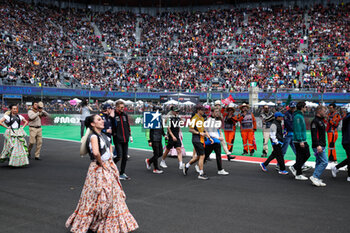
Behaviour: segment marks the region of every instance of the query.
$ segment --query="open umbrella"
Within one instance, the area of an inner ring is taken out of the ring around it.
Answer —
[[[77,98],[72,99],[75,100],[78,104],[82,102],[83,101]]]
[[[186,105],[194,105],[196,104],[190,101],[187,101],[181,104]]]
[[[166,102],[165,101],[164,105],[175,105],[179,104],[179,102],[175,100],[170,100]]]
[[[73,106],[77,105],[77,104],[76,100],[72,99],[74,100],[69,100],[69,103]]]
[[[276,104],[272,102],[269,102],[265,104],[268,106],[275,106]]]
[[[131,105],[135,103],[134,102],[129,100],[123,102],[127,105]]]

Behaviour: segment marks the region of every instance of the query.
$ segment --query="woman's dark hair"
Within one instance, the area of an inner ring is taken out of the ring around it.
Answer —
[[[83,100],[82,103],[82,107],[83,107],[88,105],[88,101],[87,100]]]
[[[92,114],[94,115],[87,116],[85,119],[85,127],[90,129],[92,132],[92,133],[96,135],[98,140],[98,147],[101,155],[102,155],[101,152],[101,146],[100,137],[97,133],[93,128],[91,125],[94,121],[94,118],[99,115],[97,114]],[[88,150],[90,151],[90,150],[87,143]],[[97,161],[95,162],[99,165],[100,165]],[[92,152],[91,153],[92,155]]]
[[[94,115],[87,116],[85,119],[84,123],[86,128],[90,128],[92,131],[93,129],[91,125],[92,122],[93,124],[95,116],[97,116],[97,114],[92,114]]]
[[[32,101],[32,105],[33,107],[35,103],[38,103],[38,101]]]
[[[300,110],[306,106],[306,103],[302,101],[300,102],[298,102],[296,108],[297,106],[297,110]]]

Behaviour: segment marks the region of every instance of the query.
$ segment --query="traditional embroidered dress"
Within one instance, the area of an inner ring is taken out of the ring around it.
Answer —
[[[24,131],[20,126],[20,122],[24,119],[21,115],[14,115],[4,115],[6,125],[8,125],[12,129],[7,129],[4,134],[4,147],[2,152],[0,156],[0,162],[5,162],[3,161],[9,160],[9,166],[19,167],[24,166],[29,164],[27,143],[24,137],[28,135]]]
[[[110,156],[111,155],[109,149],[110,143],[108,138],[103,133],[100,137],[100,144],[101,158],[103,162],[103,168],[97,165],[95,161],[91,162],[85,182],[77,208],[74,212],[68,219],[66,223],[67,228],[71,226],[71,232],[84,233],[90,229],[91,230],[98,233],[126,233],[136,230],[138,226],[137,222],[131,214],[125,202],[126,197],[119,180],[119,173],[116,166]],[[91,143],[88,144],[91,151]]]

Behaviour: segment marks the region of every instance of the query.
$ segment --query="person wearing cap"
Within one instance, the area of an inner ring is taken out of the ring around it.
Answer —
[[[306,140],[306,126],[304,116],[304,114],[306,110],[306,106],[305,102],[302,101],[297,103],[297,110],[294,114],[293,123],[293,128],[294,132],[293,136],[293,140],[296,150],[296,160],[295,164],[289,167],[290,170],[295,177],[296,180],[308,180],[308,178],[302,174],[302,167],[306,161],[307,161],[310,156],[310,153],[309,146]]]
[[[153,163],[153,173],[155,174],[159,174],[163,173],[163,170],[160,170],[158,166],[158,158],[162,156],[163,148],[162,143],[162,139],[165,135],[164,129],[163,127],[163,123],[161,120],[161,128],[150,129],[149,132],[148,139],[148,143],[151,148],[152,146],[153,152],[153,157],[149,159],[150,158],[145,159],[146,168],[151,171],[151,166]],[[154,106],[152,111],[158,111],[158,112],[162,110],[159,106]]]
[[[347,158],[337,165],[331,168],[332,176],[335,177],[339,171],[339,169],[345,166],[347,166],[347,172],[348,174],[347,181],[350,182],[350,107],[348,108],[347,109],[347,113],[345,117],[343,118],[342,127],[342,145],[346,153]]]
[[[183,170],[183,166],[182,153],[181,146],[182,144],[180,136],[180,130],[179,123],[181,122],[181,118],[178,116],[180,111],[178,107],[172,105],[171,110],[170,119],[166,119],[169,120],[167,131],[168,143],[164,152],[162,156],[162,159],[160,163],[160,166],[164,168],[168,168],[165,162],[165,160],[171,149],[174,148],[176,149],[179,165],[179,169]]]
[[[221,100],[216,100],[214,103],[214,107],[216,108],[220,108],[220,112],[222,108],[222,105]]]
[[[270,136],[270,127],[272,123],[274,120],[274,114],[270,111],[269,106],[265,105],[263,108],[263,110],[260,116],[262,120],[263,126],[263,149],[261,157],[267,157],[268,151],[268,143]]]
[[[327,129],[326,127],[328,142],[328,154],[329,162],[335,162],[337,161],[336,150],[335,144],[338,138],[338,133],[337,128],[342,118],[338,112],[336,110],[336,105],[335,103],[331,103],[330,105],[329,103],[329,111],[327,123]]]
[[[285,163],[284,159],[282,155],[283,135],[282,125],[281,123],[283,119],[284,115],[280,112],[276,112],[274,115],[274,120],[270,126],[270,138],[273,149],[271,155],[267,158],[265,162],[261,163],[260,165],[263,171],[267,172],[267,168],[266,168],[271,161],[276,158],[280,166],[279,174],[286,175],[288,174],[285,167]]]
[[[248,112],[249,105],[245,103],[244,103],[240,106],[241,114],[239,119],[241,126],[241,134],[243,142],[244,150],[242,155],[248,155],[248,151],[250,152],[250,156],[253,156],[256,148],[255,145],[255,139],[254,134],[257,128],[256,124],[256,120],[253,114],[254,113]]]
[[[110,116],[113,110],[111,105],[109,104],[106,104],[102,105],[102,112],[99,114],[100,116],[104,121],[104,126],[105,126],[103,130],[101,131],[104,133],[111,139],[112,135],[112,117]]]
[[[323,172],[326,168],[328,163],[328,161],[325,150],[326,144],[326,128],[325,123],[324,121],[327,115],[325,107],[320,105],[316,109],[316,115],[311,124],[312,149],[313,149],[316,158],[316,162],[315,169],[313,174],[310,178],[311,182],[316,186],[326,186],[326,185],[320,178]]]
[[[198,179],[207,180],[210,178],[205,174],[203,169],[205,157],[205,151],[204,147],[205,137],[206,137],[212,142],[210,143],[214,143],[213,139],[211,139],[210,135],[205,131],[204,126],[204,120],[203,116],[205,109],[201,106],[197,106],[196,109],[196,113],[191,119],[191,123],[188,131],[192,133],[192,143],[196,151],[197,156],[191,159],[183,168],[183,174],[186,176],[188,172],[190,166],[198,161],[199,173]]]
[[[29,144],[28,148],[29,158],[31,157],[30,153],[35,143],[36,145],[35,156],[35,160],[41,160],[40,155],[42,144],[42,133],[41,122],[41,118],[49,116],[49,115],[44,109],[43,111],[44,106],[42,102],[33,101],[32,104],[32,108],[28,111],[29,123],[28,122],[29,128],[29,136],[30,134],[29,140]]]
[[[282,153],[283,157],[284,157],[287,151],[289,145],[291,147],[294,153],[295,154],[296,154],[296,150],[293,141],[293,125],[294,113],[296,109],[296,101],[295,103],[294,101],[289,104],[289,109],[285,112],[284,119],[284,135],[285,135],[282,148]]]
[[[224,131],[227,147],[230,153],[227,153],[228,159],[229,160],[235,158],[230,156],[233,150],[234,141],[235,139],[236,125],[239,120],[240,116],[238,115],[234,115],[235,111],[234,105],[231,103],[230,103],[227,108],[227,114],[224,119]]]

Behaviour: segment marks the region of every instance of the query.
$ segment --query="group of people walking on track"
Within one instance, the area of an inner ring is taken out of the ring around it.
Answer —
[[[334,112],[335,104],[331,104],[329,107],[330,110],[327,118],[327,107],[320,105],[315,109],[315,117],[310,124],[312,144],[311,147],[316,160],[314,173],[310,178],[313,185],[320,187],[326,186],[326,184],[320,177],[330,162],[332,176],[335,177],[341,167],[348,166],[348,176],[347,181],[350,181],[350,162],[349,158],[350,154],[350,141],[349,137],[350,133],[350,107],[347,111],[347,114],[342,117],[338,114]],[[285,115],[279,112],[274,113],[275,120],[271,123],[269,136],[273,147],[273,151],[266,161],[260,164],[262,170],[267,173],[267,167],[272,160],[276,158],[278,163],[276,167],[280,174],[285,175],[289,173],[285,168],[284,155],[289,145],[291,146],[296,156],[296,160],[295,164],[289,167],[290,172],[294,175],[296,180],[307,180],[310,179],[302,173],[306,170],[304,165],[311,155],[309,146],[307,142],[306,125],[304,115],[306,108],[305,102],[293,103],[289,104],[289,109]],[[347,158],[339,164],[334,163],[336,158],[335,143],[337,136],[337,128],[341,120],[343,120],[342,131],[342,144],[346,152]],[[329,156],[329,161],[326,155],[327,137],[328,134]],[[284,131],[281,124],[284,116]]]
[[[82,122],[88,130],[83,138],[85,148],[90,157],[91,162],[79,202],[76,209],[66,222],[66,227],[71,227],[71,232],[131,232],[138,228],[138,224],[130,212],[125,202],[126,197],[120,181],[130,179],[125,173],[129,141],[132,141],[130,124],[127,115],[124,111],[124,103],[118,101],[114,110],[110,104],[103,105],[101,113],[87,116]],[[158,175],[164,172],[159,167],[167,168],[165,160],[170,150],[175,148],[178,156],[179,168],[186,177],[189,173],[189,169],[193,166],[198,174],[198,179],[205,180],[209,179],[204,170],[205,165],[213,151],[216,155],[217,175],[229,175],[223,168],[221,150],[225,152],[228,160],[234,160],[235,156],[231,156],[235,137],[236,123],[240,121],[243,144],[243,155],[252,154],[256,151],[255,135],[256,121],[254,116],[249,110],[249,105],[245,104],[240,106],[241,113],[234,115],[234,106],[230,105],[224,110],[219,104],[209,110],[201,105],[197,106],[190,120],[189,131],[192,135],[193,153],[192,158],[185,164],[182,155],[181,119],[179,115],[179,109],[173,106],[167,117],[167,125],[166,132],[162,121],[160,128],[149,130],[147,138],[149,146],[153,148],[153,157],[145,160],[146,168]],[[276,158],[278,163],[276,167],[279,174],[288,175],[284,159],[284,155],[290,145],[297,158],[295,164],[289,167],[289,171],[294,175],[296,180],[309,180],[302,172],[306,170],[305,163],[310,158],[310,149],[307,142],[306,125],[304,117],[306,106],[304,102],[291,102],[285,114],[278,112],[270,113],[266,108],[262,114],[264,146],[262,157],[266,157],[268,152],[267,136],[271,142],[273,150],[269,157],[260,166],[265,173],[270,162]],[[321,187],[326,186],[321,177],[329,162],[336,160],[335,142],[337,138],[337,131],[338,125],[342,119],[342,143],[347,155],[347,159],[331,167],[332,176],[336,177],[340,168],[350,164],[350,107],[344,117],[336,114],[333,103],[327,116],[327,107],[319,106],[315,110],[316,115],[310,125],[312,142],[312,150],[316,158],[316,167],[310,179],[313,185]],[[42,109],[42,103],[34,102],[28,113],[29,121],[19,114],[17,105],[11,105],[0,121],[0,125],[6,128],[4,148],[0,160],[9,160],[9,166],[23,166],[29,164],[30,151],[35,143],[37,144],[35,155],[35,160],[41,160],[40,153],[42,143],[41,118],[50,115]],[[25,139],[26,134],[23,128],[29,124],[30,135],[29,148]],[[327,139],[328,136],[329,160],[326,155]],[[163,136],[166,140],[166,145],[164,149],[162,144]],[[116,165],[121,159],[120,173]],[[160,111],[160,107],[155,107],[153,111]],[[350,173],[349,168],[347,181],[350,181]],[[116,147],[113,152],[112,141]],[[158,160],[162,158],[158,166]]]

